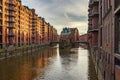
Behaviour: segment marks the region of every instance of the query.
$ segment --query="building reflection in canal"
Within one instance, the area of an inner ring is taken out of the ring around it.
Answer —
[[[37,77],[39,76],[39,77],[43,75],[44,73],[44,72],[43,68],[47,67],[49,63],[49,58],[54,57],[57,55],[56,49],[54,48],[48,48],[46,49],[42,50],[44,49],[42,49],[38,52],[26,54],[19,56],[6,59],[0,61],[0,80],[32,80]]]
[[[10,58],[6,59],[0,61],[0,80],[90,80],[91,77],[89,76],[96,76],[94,75],[93,75],[92,71],[89,70],[91,66],[88,66],[90,65],[89,62],[88,51],[82,48],[75,48],[71,50],[72,49],[64,50],[59,50],[59,48],[55,47],[49,47],[45,49],[40,49],[40,50],[34,53],[27,53],[23,55]],[[93,71],[94,68],[92,68]]]
[[[77,65],[78,57],[78,50],[76,49],[77,50],[73,49],[75,50],[71,52],[71,49],[65,49],[67,50],[62,49],[64,50],[59,50],[60,58],[61,64],[63,69],[64,68],[66,70],[71,70],[72,67],[73,69],[74,66],[72,65]],[[70,67],[71,67],[71,68],[70,68]]]

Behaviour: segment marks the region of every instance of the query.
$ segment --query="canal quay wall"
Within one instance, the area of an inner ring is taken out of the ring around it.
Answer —
[[[99,50],[97,47],[92,47],[88,46],[88,49],[92,59],[93,63],[95,67],[96,75],[97,73],[98,80],[104,80],[102,72],[102,70],[100,69],[102,69],[101,65],[102,66],[99,62],[99,56],[98,58]]]
[[[11,47],[11,49],[4,50],[4,52],[0,53],[0,60],[3,59],[8,58],[13,56],[17,56],[28,53],[34,52],[39,50],[43,48],[45,48],[51,45],[50,43],[43,43],[45,44],[35,45],[27,46],[15,47]],[[55,45],[55,44],[54,43],[54,45]],[[53,45],[52,44],[52,46],[53,46]]]

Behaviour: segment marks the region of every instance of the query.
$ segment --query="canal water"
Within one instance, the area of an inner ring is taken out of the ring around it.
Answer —
[[[32,53],[27,53],[20,56],[12,57],[7,59],[1,60],[0,61],[0,80],[97,80],[96,74],[94,68],[94,66],[91,59],[89,55],[89,51],[87,49],[81,48],[82,47],[70,49],[60,50],[58,46],[54,46],[56,47],[51,47],[43,48],[36,52]]]

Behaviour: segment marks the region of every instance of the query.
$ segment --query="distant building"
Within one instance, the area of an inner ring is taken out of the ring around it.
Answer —
[[[82,42],[88,42],[88,34],[84,34],[79,36],[79,41]]]
[[[64,47],[74,45],[72,44],[76,41],[79,41],[79,33],[77,28],[63,28],[63,29],[60,36],[60,47],[63,46]]]
[[[60,48],[62,48],[70,46],[70,36],[71,32],[69,28],[63,28],[63,29],[60,36]]]

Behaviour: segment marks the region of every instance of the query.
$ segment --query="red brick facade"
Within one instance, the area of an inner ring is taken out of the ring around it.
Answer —
[[[91,47],[97,47],[98,45],[98,39],[97,41],[98,37],[98,22],[99,18],[98,13],[99,8],[98,7],[99,1],[90,0],[89,7],[89,11],[88,9],[89,13],[89,17],[88,21],[89,19],[88,27],[89,25],[88,32],[88,40],[90,44]]]
[[[88,39],[90,47],[91,54],[94,62],[96,66],[96,71],[98,74],[98,76],[99,80],[120,80],[120,0],[94,0],[90,0],[89,7],[89,23],[88,34]],[[93,5],[92,1],[94,2],[95,1],[99,3],[98,5],[99,15],[99,19],[97,20],[95,17],[94,19],[95,21],[93,22],[93,17],[91,20],[92,15],[90,15],[91,14],[91,10],[93,10]],[[97,30],[95,34],[91,32],[92,28],[93,27],[98,24],[98,33],[97,34]],[[97,45],[96,49],[93,48],[94,45]],[[96,22],[94,22],[98,20],[98,23]]]
[[[88,42],[88,34],[83,34],[85,35],[80,35],[79,40],[81,42]]]
[[[79,32],[77,28],[63,28],[62,32],[61,30],[60,41],[60,48],[67,47],[67,46],[74,47],[75,46],[74,43],[78,41],[79,41]]]
[[[116,78],[115,74],[114,61],[115,63],[114,56],[114,31],[115,27],[114,22],[114,0],[90,0],[89,7],[89,22],[88,35],[88,39],[91,51],[91,53],[93,60],[95,64],[96,71],[98,75],[99,80],[116,80],[120,80],[120,78],[118,79]],[[96,17],[93,18],[92,15],[90,15],[91,11],[90,13],[91,9],[93,11],[92,13],[98,13],[98,14],[96,14]],[[93,28],[97,30],[92,30]],[[99,13],[99,15],[97,18],[97,16]],[[96,5],[94,4],[95,2],[96,4]],[[92,17],[92,19],[90,18]],[[117,73],[119,73],[118,71]]]

